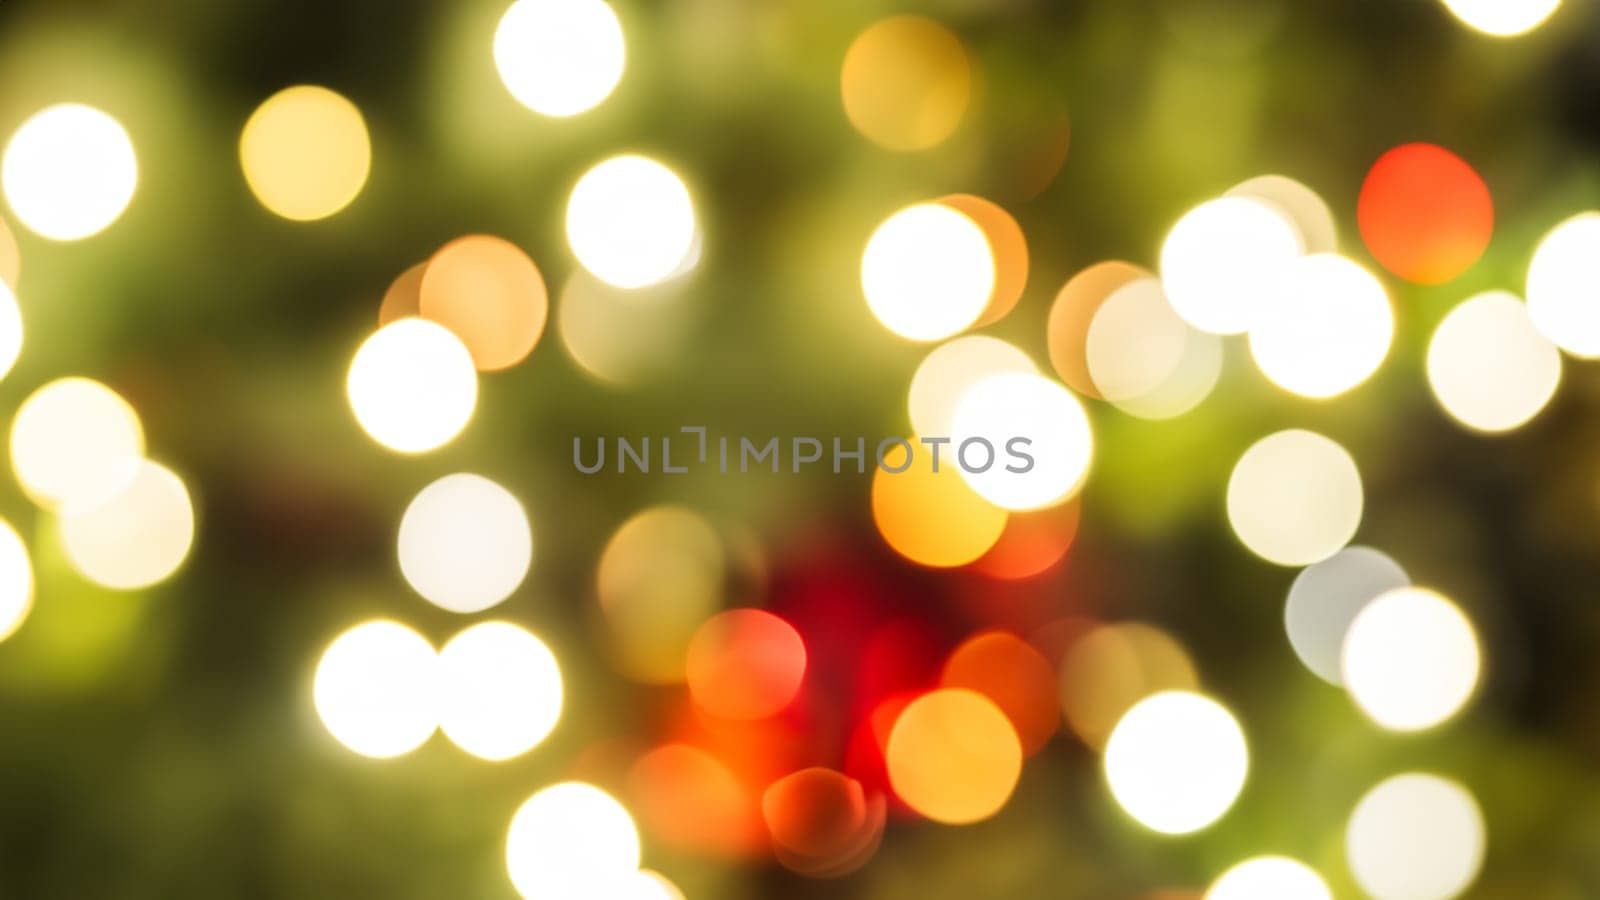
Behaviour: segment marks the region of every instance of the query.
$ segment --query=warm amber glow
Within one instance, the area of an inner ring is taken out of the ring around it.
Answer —
[[[793,626],[771,613],[754,609],[734,609],[715,616],[697,630],[688,648],[686,675],[690,693],[698,707],[717,717],[740,720],[760,719],[778,713],[796,698],[806,673],[807,657],[805,646]]]
[[[274,213],[291,220],[308,221],[329,217],[352,202],[365,184],[371,165],[371,145],[364,119],[355,105],[339,94],[322,86],[300,85],[277,92],[261,104],[246,122],[240,140],[240,158],[247,184],[261,203]]]
[[[915,562],[934,567],[962,566],[980,557],[993,546],[1006,526],[1007,513],[979,496],[960,474],[959,465],[945,446],[936,472],[930,447],[913,440],[911,466],[898,474],[881,466],[874,471],[871,496],[873,521],[886,542],[903,556]],[[902,449],[891,449],[885,463],[896,468],[904,462]]]
[[[501,238],[477,234],[449,242],[430,259],[419,285],[419,314],[448,328],[465,343],[479,371],[503,370],[520,362],[532,351],[543,331],[548,313],[548,294],[539,270],[522,250]]]
[[[848,48],[840,75],[844,110],[852,125],[865,136],[886,149],[901,151],[923,150],[938,144],[950,136],[966,112],[972,89],[972,66],[960,39],[945,26],[924,16],[903,15],[881,20],[861,33]]]
[[[684,680],[688,648],[697,628],[723,605],[727,553],[717,533],[703,517],[687,508],[653,507],[634,516],[617,529],[601,553],[596,580],[598,601],[616,664],[628,677],[649,683],[672,683]]]
[[[1101,748],[1119,719],[1134,704],[1146,696],[1165,690],[1193,690],[1199,685],[1195,667],[1184,647],[1162,630],[1140,623],[1122,623],[1098,627],[1069,646],[1060,669],[1061,700],[1068,723],[1082,741],[1094,748]]]
[[[1007,632],[993,631],[974,636],[958,646],[945,663],[940,684],[948,688],[964,688],[986,696],[1007,716],[1017,733],[1025,756],[1038,752],[1058,729],[1061,717],[1058,703],[1056,674],[1048,660],[1030,644]]]
[[[995,283],[983,312],[975,323],[975,327],[982,327],[1000,321],[1015,308],[1025,289],[1029,270],[1029,253],[1024,233],[1015,218],[999,205],[985,198],[969,194],[953,194],[941,198],[936,202],[949,206],[973,220],[983,232],[988,241],[994,262]]]
[[[966,824],[988,818],[1000,810],[1013,793],[1022,769],[1022,748],[1014,729],[1002,711],[987,697],[966,689],[939,689],[924,695],[909,704],[896,720],[887,742],[886,762],[892,789],[907,805],[928,818],[948,824]]]
[[[1079,394],[1093,398],[1101,396],[1089,371],[1087,356],[1087,340],[1089,329],[1102,304],[1125,285],[1142,278],[1153,278],[1150,272],[1133,264],[1117,261],[1107,261],[1090,266],[1071,278],[1059,291],[1051,308],[1047,325],[1048,350],[1052,366],[1065,383]]]

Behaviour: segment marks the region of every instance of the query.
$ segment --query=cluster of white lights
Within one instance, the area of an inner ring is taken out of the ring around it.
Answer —
[[[415,750],[439,728],[460,748],[478,758],[498,761],[521,755],[541,743],[557,723],[562,706],[562,679],[554,656],[539,638],[515,625],[495,621],[479,623],[461,631],[437,653],[424,636],[393,621],[372,621],[352,627],[334,640],[324,652],[316,670],[313,691],[315,708],[329,733],[350,750],[371,758],[390,758]]]
[[[527,900],[547,898],[605,898],[609,900],[683,900],[683,894],[661,874],[639,868],[641,857],[640,838],[632,816],[614,797],[599,788],[583,782],[568,781],[539,790],[520,806],[511,820],[506,841],[506,862],[512,885]]]

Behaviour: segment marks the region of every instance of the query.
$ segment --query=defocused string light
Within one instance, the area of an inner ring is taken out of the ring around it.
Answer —
[[[999,205],[985,198],[969,194],[953,194],[940,198],[937,202],[950,207],[967,216],[982,230],[988,242],[995,269],[995,283],[983,312],[973,325],[981,327],[1000,321],[1015,308],[1025,289],[1029,270],[1029,253],[1024,233],[1014,217]]]
[[[887,819],[887,799],[883,793],[874,792],[866,801],[864,819],[856,831],[840,842],[837,849],[825,855],[809,855],[798,853],[784,846],[775,843],[773,853],[780,863],[793,872],[812,878],[839,878],[858,870],[871,860],[881,844]]]
[[[195,518],[191,498],[182,480],[174,472],[159,464],[144,459],[132,480],[111,497],[97,504],[70,506],[62,510],[58,528],[66,558],[80,574],[99,585],[119,590],[131,590],[147,587],[169,578],[188,556],[195,535]]]
[[[786,621],[770,612],[754,609],[733,609],[714,616],[697,630],[688,648],[686,673],[689,691],[696,704],[711,715],[726,719],[751,720],[774,715],[789,705],[798,695],[807,670],[807,652],[799,633]]]
[[[1407,773],[1385,780],[1364,795],[1351,814],[1346,831],[1345,848],[1351,871],[1360,887],[1375,900],[1450,900],[1463,894],[1474,882],[1483,864],[1487,840],[1482,812],[1469,790],[1450,780],[1424,773]]]
[[[314,705],[328,733],[349,749],[367,757],[388,758],[407,753],[424,743],[437,727],[439,710],[436,673],[437,657],[432,646],[413,630],[392,621],[372,621],[352,627],[333,641],[323,653],[315,674]]]
[[[878,226],[867,243],[861,265],[861,283],[870,311],[884,326],[897,335],[915,341],[943,340],[973,325],[987,309],[996,283],[995,261],[987,237],[975,221],[965,214],[940,203],[921,203],[901,209]]]
[[[1561,381],[1562,365],[1560,350],[1535,328],[1527,307],[1516,297],[1506,292],[1489,292],[1472,297],[1458,305],[1440,322],[1429,344],[1427,356],[1427,379],[1434,395],[1448,415],[1472,429],[1490,433],[1510,431],[1528,422],[1549,403]]]
[[[105,112],[83,104],[66,103],[50,106],[34,114],[19,127],[6,146],[0,176],[8,202],[22,223],[37,234],[59,242],[87,238],[107,228],[124,212],[134,194],[139,176],[133,144],[120,122]]]
[[[493,46],[494,60],[501,80],[515,99],[531,110],[554,118],[577,115],[598,105],[610,95],[620,81],[625,67],[626,49],[622,27],[612,7],[602,0],[518,0],[507,9],[496,29]]]
[[[1001,508],[1017,511],[1044,508],[1065,502],[1083,486],[1093,457],[1093,435],[1084,405],[1062,385],[1038,374],[1001,373],[985,378],[964,392],[952,419],[950,450],[969,462],[959,467],[961,475],[980,496]],[[982,448],[985,440],[994,452],[991,458]],[[1031,456],[1031,463],[1019,455]]]
[[[498,237],[476,234],[449,242],[429,260],[417,290],[421,316],[447,326],[467,347],[480,371],[508,369],[525,359],[540,339],[548,315],[549,297],[539,269],[520,248]]]
[[[556,659],[545,644],[530,632],[506,622],[483,622],[467,628],[446,643],[438,655],[440,729],[457,745],[477,758],[496,761],[519,756],[541,743],[557,724],[563,704],[562,678]]]
[[[1561,6],[1561,0],[1443,0],[1444,5],[1463,23],[1480,32],[1497,37],[1509,37],[1528,33],[1543,23]]]
[[[429,263],[425,261],[413,265],[405,270],[392,282],[382,298],[378,315],[378,327],[382,327],[403,318],[420,316],[420,290],[423,275]]]
[[[1449,282],[1473,265],[1482,255],[1492,236],[1494,217],[1492,199],[1485,183],[1469,164],[1450,151],[1432,144],[1412,143],[1389,150],[1374,163],[1363,182],[1358,201],[1358,225],[1369,251],[1389,272],[1414,283],[1431,285]]]
[[[1012,580],[1032,578],[1051,570],[1064,559],[1076,538],[1081,516],[1081,504],[1077,500],[1048,509],[1010,514],[1000,537],[984,555],[972,563],[972,569],[993,578]]]
[[[693,299],[681,280],[674,278],[642,289],[624,289],[609,285],[581,269],[573,272],[559,295],[555,325],[557,334],[568,355],[588,374],[603,381],[622,386],[637,385],[666,370],[686,350],[696,310]]]
[[[4,221],[0,219],[0,279],[14,292],[18,289],[21,266],[21,255],[13,231]]]
[[[247,120],[240,138],[240,160],[247,184],[260,202],[273,213],[296,222],[325,219],[348,206],[360,192],[370,173],[372,150],[366,124],[358,108],[345,97],[323,86],[299,85],[281,90],[264,101]]]
[[[1006,341],[986,335],[968,335],[944,343],[929,353],[915,371],[911,380],[908,399],[910,419],[915,435],[931,437],[945,437],[951,434],[951,421],[957,404],[965,390],[989,375],[1005,372],[1035,373],[1039,370],[1026,353]]]
[[[1342,680],[1352,699],[1371,720],[1387,730],[1410,732],[1435,727],[1456,714],[1474,694],[1480,673],[1480,652],[1476,633],[1466,615],[1446,597],[1422,588],[1406,587],[1389,591],[1370,602],[1351,623],[1342,651]]]
[[[1593,301],[1593,287],[1600,278],[1600,212],[1591,211],[1576,215],[1558,224],[1540,240],[1532,259],[1527,278],[1527,310],[1535,328],[1562,349],[1581,358],[1600,358],[1600,309]]]
[[[1087,332],[1084,359],[1099,396],[1131,414],[1148,419],[1168,419],[1188,411],[1208,396],[1221,373],[1222,346],[1218,336],[1194,329],[1173,310],[1156,278],[1141,278],[1122,285],[1099,305]]]
[[[676,683],[684,680],[688,649],[696,631],[724,602],[727,553],[715,529],[701,515],[684,507],[667,506],[645,509],[622,524],[605,545],[598,564],[596,579],[597,600],[617,665],[628,677],[649,683]]]
[[[14,417],[10,437],[11,464],[21,487],[34,502],[48,509],[95,507],[119,492],[131,482],[139,470],[144,452],[143,430],[137,413],[119,394],[99,382],[80,377],[69,377],[47,383],[25,399]]]
[[[942,142],[953,133],[966,113],[972,91],[972,63],[959,38],[941,23],[918,15],[899,15],[876,22],[857,37],[846,52],[841,71],[841,92],[845,114],[856,130],[883,148],[898,151],[924,150]]]
[[[9,637],[21,626],[32,608],[35,584],[33,570],[26,545],[9,522],[0,519],[0,642]]]
[[[1050,361],[1058,376],[1077,393],[1092,398],[1100,398],[1087,364],[1087,335],[1096,314],[1104,302],[1123,286],[1138,279],[1154,277],[1148,271],[1126,262],[1107,261],[1092,265],[1073,276],[1059,291],[1050,310],[1047,325],[1047,339]]]
[[[724,859],[741,858],[766,847],[767,835],[756,796],[717,755],[686,743],[671,743],[653,748],[639,757],[629,770],[627,795],[641,822],[655,839],[672,848]]]
[[[896,472],[879,465],[873,472],[871,492],[872,519],[886,543],[902,556],[921,565],[943,568],[965,565],[984,555],[999,540],[1007,521],[1007,513],[980,496],[963,478],[957,461],[945,454],[935,472],[930,447],[919,442],[907,444],[912,459],[903,461],[897,450],[886,462],[892,466],[906,465],[905,470]]]
[[[1233,530],[1246,547],[1265,560],[1284,566],[1303,566],[1326,559],[1350,542],[1360,524],[1364,501],[1360,476],[1353,459],[1343,447],[1320,434],[1293,428],[1261,438],[1243,454],[1231,473],[1227,493],[1227,515]]]
[[[1184,647],[1165,631],[1143,623],[1131,622],[1099,626],[1072,643],[1063,655],[1060,671],[1061,702],[1068,724],[1086,745],[1100,750],[1127,710],[1146,697],[1164,691],[1190,691],[1198,689],[1198,677],[1193,662]]]
[[[1410,586],[1410,578],[1403,568],[1386,554],[1369,547],[1351,546],[1301,571],[1289,589],[1285,609],[1285,626],[1292,648],[1301,661],[1317,676],[1332,684],[1341,684],[1341,652],[1351,623],[1372,600],[1393,589]]]
[[[1249,333],[1250,349],[1258,367],[1272,382],[1290,393],[1313,398],[1333,397],[1360,384],[1374,373],[1388,353],[1394,334],[1394,318],[1389,299],[1378,279],[1356,263],[1335,254],[1313,254],[1289,262],[1279,269],[1281,279],[1269,302],[1262,306]]]
[[[1056,674],[1048,660],[1030,644],[1007,632],[989,631],[970,638],[953,651],[944,666],[940,680],[941,687],[966,689],[986,696],[1002,711],[1015,729],[1025,756],[1036,754],[1058,730],[1061,716],[1057,696]]]
[[[794,772],[772,783],[765,791],[761,805],[764,819],[773,843],[801,857],[818,858],[835,858],[851,849],[851,845],[868,822],[868,804],[862,785],[854,779],[832,769],[813,767]]]
[[[420,491],[409,504],[401,520],[397,542],[399,565],[408,583],[425,599],[444,609],[460,613],[475,613],[500,603],[518,588],[528,573],[533,555],[532,531],[525,509],[509,491],[491,480],[475,474],[459,473],[442,477]]]
[[[381,327],[360,346],[352,361],[346,383],[348,399],[359,425],[379,444],[402,453],[420,453],[435,449],[452,440],[469,422],[477,401],[477,377],[471,354],[458,337],[439,324],[421,318],[406,318]]]
[[[893,725],[886,747],[886,763],[891,784],[897,796],[922,816],[947,824],[967,824],[991,817],[1002,808],[1016,787],[1022,764],[1022,749],[1014,729],[1002,711],[987,697],[966,689],[938,689],[916,699],[903,710]]]
[[[1258,200],[1238,195],[1209,200],[1185,214],[1168,234],[1161,252],[1161,277],[1167,296],[1177,314],[1199,330],[1219,334],[1242,333],[1252,327],[1258,310],[1269,301],[1279,267],[1303,253],[1300,234],[1283,212]]]
[[[1311,254],[1332,253],[1337,250],[1337,228],[1331,211],[1322,197],[1305,184],[1286,176],[1269,174],[1250,179],[1230,189],[1225,196],[1237,196],[1264,202],[1285,215],[1299,232],[1305,252]]]
[[[1282,856],[1264,856],[1247,860],[1226,871],[1213,883],[1204,896],[1204,900],[1333,900],[1333,895],[1325,882],[1317,872],[1299,861]]]
[[[1104,760],[1106,778],[1115,799],[1126,812],[1145,827],[1164,834],[1186,834],[1205,828],[1226,813],[1242,790],[1250,763],[1243,732],[1231,713],[1215,701],[1195,693],[1172,691],[1149,696],[1130,709],[1119,721],[1106,746]]]
[[[24,329],[20,309],[13,289],[8,282],[0,281],[0,378],[4,377],[12,369],[21,353],[24,337]]]
[[[636,155],[619,155],[594,165],[579,180],[570,194],[566,216],[566,234],[572,250],[584,268],[604,282],[623,288],[639,288],[660,282],[678,273],[693,250],[697,227],[694,206],[685,183],[675,172],[655,160]]]
[[[614,900],[686,900],[685,895],[677,886],[663,875],[652,870],[640,870],[628,875],[621,884],[619,895]]]
[[[508,872],[514,888],[527,900],[595,896],[599,887],[617,882],[638,869],[641,851],[638,833],[629,812],[605,791],[583,782],[562,782],[535,793],[517,810],[510,824],[506,846]]]

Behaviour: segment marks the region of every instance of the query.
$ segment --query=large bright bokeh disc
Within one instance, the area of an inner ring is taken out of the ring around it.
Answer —
[[[458,473],[443,477],[420,491],[405,510],[398,534],[398,559],[405,578],[421,596],[444,609],[460,613],[478,612],[502,602],[521,584],[530,567],[533,554],[532,531],[524,508],[510,492],[491,480],[474,474]]]
[[[907,559],[925,566],[944,568],[967,565],[987,553],[999,541],[1008,521],[1007,513],[979,495],[963,477],[948,447],[941,454],[935,471],[932,448],[920,442],[907,444],[910,456],[901,472],[880,465],[872,474],[871,505],[873,522],[886,543]],[[888,466],[902,466],[901,450],[891,450],[892,456],[884,457]]]
[[[1430,774],[1410,773],[1392,777],[1373,788],[1358,802],[1347,824],[1345,848],[1351,872],[1364,891],[1376,900],[1450,900],[1463,894],[1475,881],[1484,861],[1487,839],[1484,817],[1472,793],[1456,782]]]
[[[597,888],[638,869],[641,854],[639,834],[629,812],[605,791],[583,782],[564,782],[546,788],[531,796],[515,813],[508,831],[506,854],[509,875],[514,887],[526,899],[595,897]]]
[[[638,513],[617,528],[601,552],[595,579],[596,596],[615,664],[626,677],[652,684],[672,684],[684,681],[688,648],[700,626],[723,606],[728,552],[714,527],[702,515],[685,507],[657,506]]]
[[[380,328],[361,345],[351,363],[346,383],[349,402],[359,425],[379,444],[402,453],[422,453],[450,442],[469,422],[477,400],[477,375],[471,354],[459,338],[442,325],[419,318],[404,318]]]
[[[1493,433],[1510,431],[1528,422],[1548,404],[1558,388],[1563,370],[1559,349],[1535,328],[1526,305],[1512,294],[1497,291],[1476,295],[1457,306],[1440,322],[1429,344],[1427,358],[1427,381],[1440,405],[1451,417],[1472,429]]]
[[[96,381],[80,377],[68,377],[45,384],[24,400],[13,419],[10,441],[11,462],[18,481],[29,498],[48,509],[97,506],[128,485],[138,472],[144,452],[144,435],[139,418],[133,407],[116,392]]]
[[[1368,604],[1350,625],[1342,650],[1342,677],[1349,694],[1366,715],[1383,728],[1396,731],[1418,731],[1438,725],[1456,714],[1474,694],[1480,674],[1480,650],[1475,630],[1466,615],[1447,598],[1424,588],[1407,587],[1389,591]]]
[[[886,220],[871,234],[860,265],[862,286],[869,307],[875,317],[894,334],[916,341],[932,341],[950,337],[975,323],[987,307],[997,274],[989,242],[981,228],[968,216],[940,203],[923,203],[904,208]]]
[[[986,335],[969,335],[952,340],[932,350],[914,372],[909,389],[908,403],[911,424],[916,435],[927,437],[949,437],[955,409],[965,390],[990,375],[1006,372],[1033,373],[1039,370],[1026,353],[1006,341]]]
[[[1562,0],[1443,0],[1444,5],[1462,22],[1475,30],[1497,37],[1517,36],[1533,30],[1546,21],[1561,5]]]
[[[1352,546],[1302,570],[1290,587],[1285,607],[1285,628],[1294,652],[1313,673],[1332,684],[1341,684],[1341,655],[1345,638],[1354,619],[1371,601],[1390,590],[1408,586],[1411,582],[1405,570],[1389,556],[1370,547]]]
[[[26,545],[9,522],[0,519],[0,641],[4,640],[16,631],[27,617],[32,607],[35,581],[32,566]]]
[[[1269,174],[1252,178],[1230,189],[1225,196],[1238,196],[1263,202],[1284,214],[1299,232],[1305,252],[1315,254],[1336,252],[1337,248],[1337,229],[1332,213],[1325,200],[1307,185],[1289,177]]]
[[[841,96],[845,114],[855,129],[880,146],[893,151],[916,151],[932,147],[947,139],[959,125],[969,105],[973,79],[972,64],[962,42],[949,28],[930,18],[917,15],[898,15],[876,22],[858,35],[848,48],[841,69]]]
[[[131,202],[138,179],[138,167],[131,139],[118,121],[101,110],[74,102],[47,107],[26,120],[11,137],[0,165],[0,178],[10,205],[24,225],[44,237],[60,241],[78,240],[96,234],[114,222]]]
[[[1313,398],[1333,397],[1358,385],[1375,372],[1389,351],[1394,331],[1394,317],[1386,291],[1375,276],[1347,258],[1333,254],[1317,254],[1296,259],[1281,267],[1278,288],[1260,309],[1248,335],[1251,352],[1260,370],[1275,384],[1291,393]]]
[[[622,78],[626,54],[623,30],[613,8],[602,0],[518,0],[507,9],[495,32],[492,54],[502,82],[517,101],[535,112],[554,117],[567,117],[589,110],[607,98]]]
[[[635,154],[612,157],[589,169],[574,186],[567,206],[566,225],[567,240],[581,264],[603,282],[622,288],[642,288],[676,275],[693,249],[696,232],[695,210],[687,186],[675,172],[658,162]]]
[[[922,815],[945,824],[966,824],[990,817],[1000,810],[1015,789],[1022,767],[1022,749],[1012,724],[992,700],[971,690],[949,688],[932,691],[911,702],[897,718],[889,734],[885,754],[889,778],[897,796]]]
[[[501,370],[518,364],[531,353],[543,333],[549,310],[548,292],[538,268],[523,250],[503,239],[486,235],[470,235],[447,243],[429,260],[417,286],[417,314],[446,326],[464,342],[480,371]]]
[[[1232,806],[1243,787],[1249,766],[1249,755],[1244,736],[1232,713],[1215,701],[1193,692],[1170,691],[1152,695],[1135,705],[1120,719],[1105,748],[1104,769],[1112,794],[1123,809],[1143,826],[1164,834],[1188,834],[1212,824]]]
[[[1260,201],[1240,196],[1230,196],[1208,201],[1185,214],[1168,234],[1161,252],[1161,277],[1168,297],[1178,315],[1200,330],[1220,334],[1236,334],[1252,328],[1258,310],[1268,301],[1280,266],[1302,254],[1301,238],[1295,226],[1279,210]]]
[[[294,221],[310,221],[326,218],[348,206],[363,188],[371,167],[371,141],[360,110],[343,96],[322,86],[300,85],[281,90],[262,103],[247,120],[240,139],[240,159],[247,184],[260,202],[273,213]]]
[[[438,666],[441,731],[462,749],[479,758],[494,761],[509,759],[536,747],[550,733],[558,721],[563,704],[563,685],[559,667],[553,654],[541,640],[521,627],[503,622],[485,622],[470,627],[457,634],[440,650]]]
[[[339,636],[326,649],[317,668],[314,685],[314,705],[325,727],[340,743],[359,754],[375,758],[393,757],[409,752],[425,742],[438,725],[437,656],[432,646],[412,629],[391,621],[372,621],[355,626]]]
[[[121,591],[148,587],[171,576],[188,556],[195,535],[195,519],[192,501],[184,483],[175,473],[158,463],[143,460],[133,480],[106,501],[92,506],[74,506],[63,510],[59,522],[63,549],[69,562],[83,576],[100,585]]]
[[[1278,856],[1263,856],[1244,861],[1229,869],[1214,882],[1204,895],[1204,900],[1333,900],[1333,896],[1326,883],[1316,871],[1294,859]]]
[[[1590,211],[1572,217],[1555,226],[1539,243],[1531,261],[1527,279],[1527,297],[1528,313],[1536,329],[1562,349],[1581,358],[1600,358],[1600,303],[1595,302],[1594,287],[1600,280],[1600,212]]]
[[[1359,527],[1364,503],[1362,484],[1355,462],[1343,447],[1320,434],[1292,428],[1260,439],[1243,454],[1233,470],[1227,490],[1227,513],[1231,527],[1247,548],[1267,561],[1287,566],[1303,566],[1326,559],[1346,545]]]
[[[981,496],[1002,509],[1018,511],[1053,506],[1070,498],[1084,484],[1093,454],[1093,436],[1083,404],[1062,385],[1038,374],[1005,373],[987,377],[964,392],[952,419],[950,449],[964,479]],[[984,444],[993,449],[992,460]]]

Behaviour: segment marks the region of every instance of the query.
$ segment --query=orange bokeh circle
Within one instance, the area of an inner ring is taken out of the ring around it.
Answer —
[[[1362,185],[1358,206],[1358,223],[1364,242],[1376,260],[1392,273],[1416,284],[1434,285],[1451,281],[1475,263],[1487,248],[1493,232],[1494,216],[1491,194],[1482,178],[1468,163],[1450,151],[1432,144],[1412,143],[1389,150],[1375,162]]]
[[[504,239],[485,235],[469,235],[446,244],[429,261],[418,288],[420,314],[449,328],[467,346],[478,369],[486,371],[505,369],[522,361],[538,342],[548,317],[549,299],[545,283],[533,261],[519,248]]]

